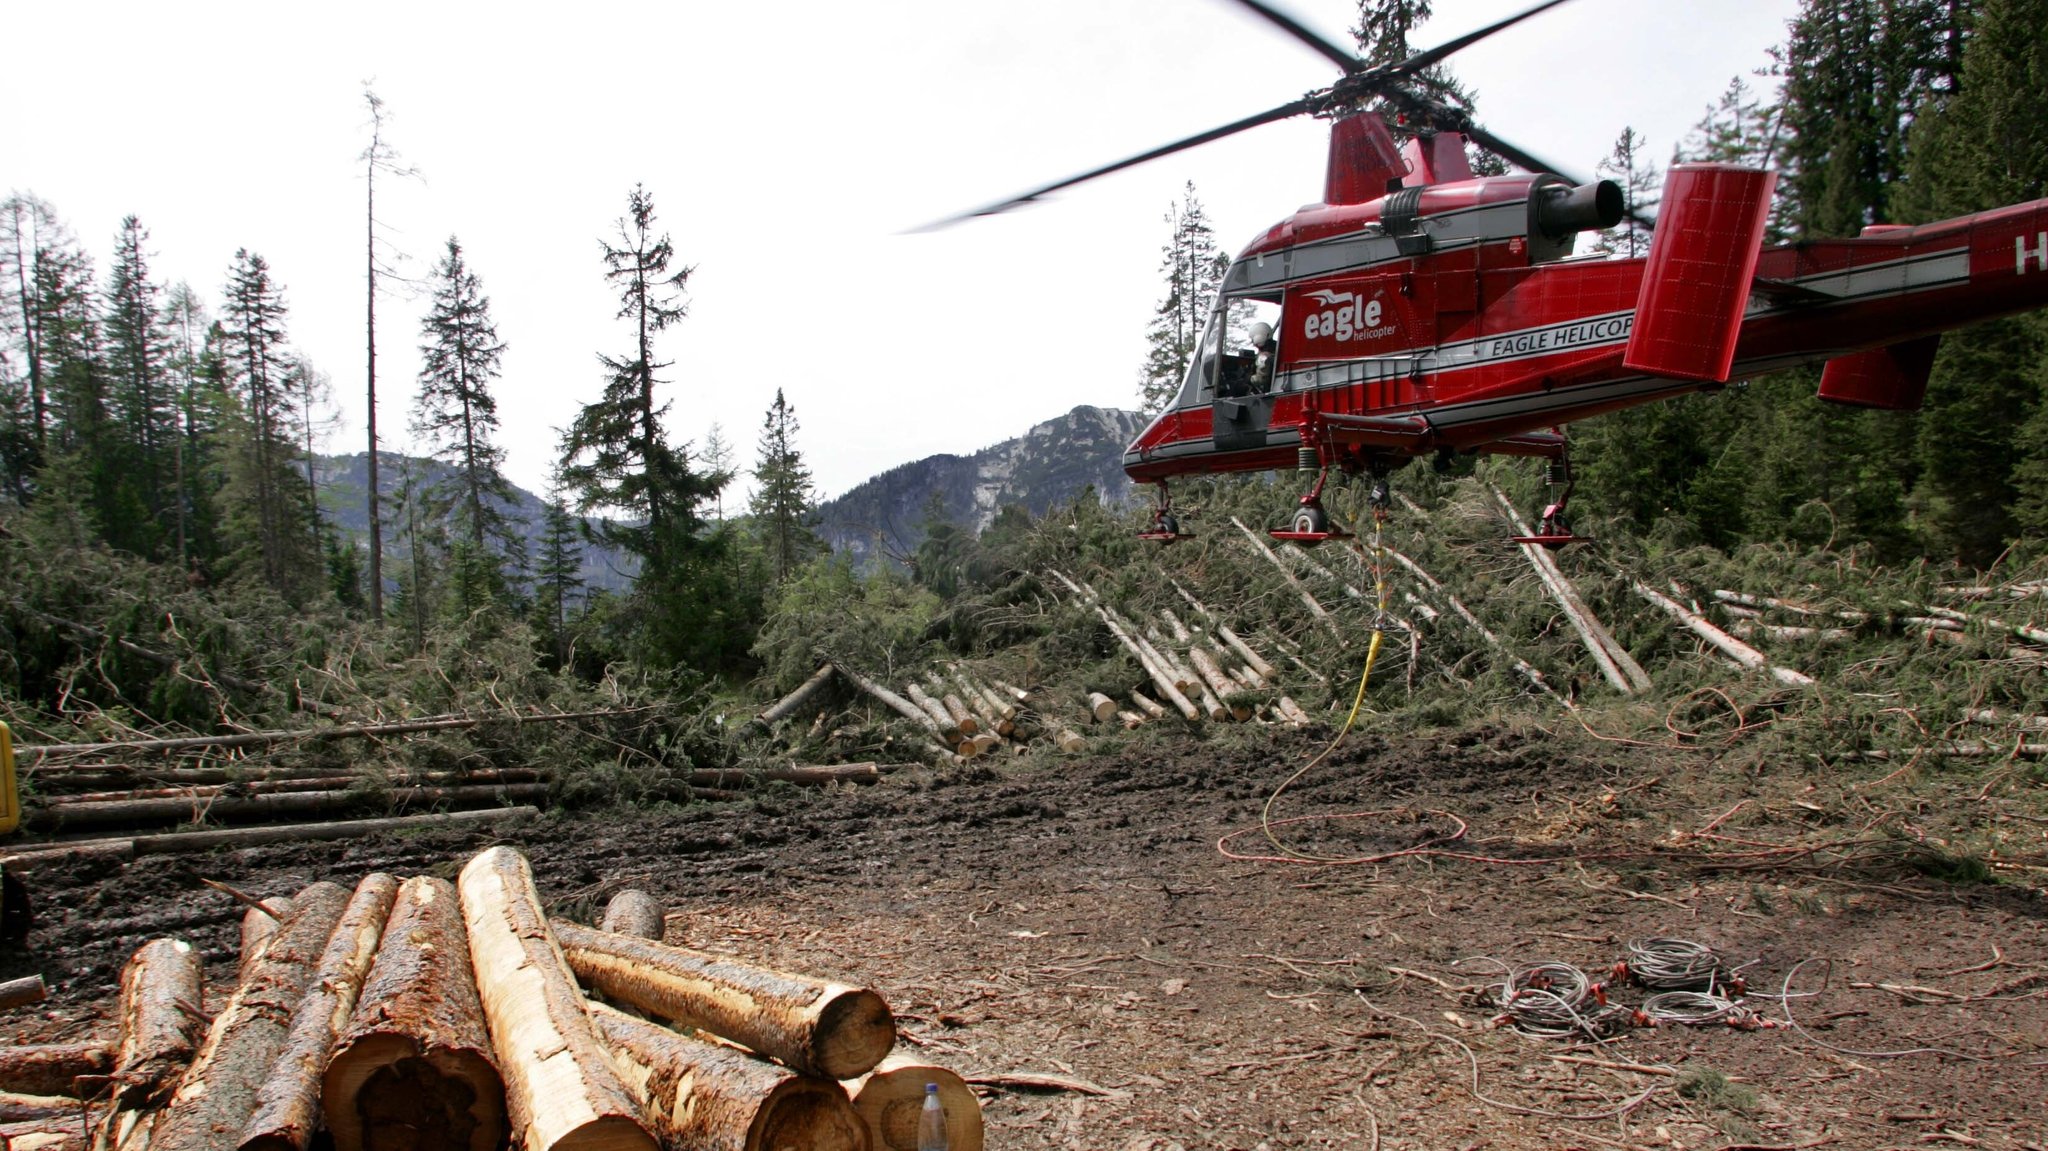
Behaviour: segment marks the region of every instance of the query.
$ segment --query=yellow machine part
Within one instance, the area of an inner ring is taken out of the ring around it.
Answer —
[[[21,818],[11,732],[5,722],[0,722],[0,834],[10,833],[18,829]]]

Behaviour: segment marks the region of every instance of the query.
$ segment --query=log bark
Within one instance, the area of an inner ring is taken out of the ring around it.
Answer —
[[[702,1151],[779,1151],[786,1147],[822,1151],[871,1151],[866,1129],[839,1083],[801,1075],[737,1048],[687,1036],[600,1005],[592,1005],[591,1014],[627,1078],[644,1099],[648,1119],[669,1146]]]
[[[372,873],[361,880],[323,951],[307,992],[296,1008],[285,1043],[258,1092],[255,1111],[242,1130],[239,1151],[306,1151],[319,1124],[322,1075],[334,1040],[351,1015],[362,984],[373,961],[398,888],[398,881],[388,874]]]
[[[299,815],[357,808],[373,802],[395,807],[467,804],[485,801],[544,799],[550,785],[543,783],[501,785],[395,788],[381,794],[344,790],[273,794],[244,797],[183,797],[66,804],[27,812],[27,826],[39,829],[121,826],[152,822]]]
[[[1214,612],[1184,588],[1178,581],[1168,577],[1168,581],[1189,605],[1212,625],[1213,634],[1244,660],[1249,668],[1262,680],[1271,681],[1278,679],[1277,670],[1230,628],[1222,624]]]
[[[1622,695],[1633,695],[1650,689],[1652,682],[1637,662],[1619,645],[1586,605],[1558,566],[1549,549],[1537,544],[1521,544],[1520,547],[1543,583],[1548,587],[1606,678]],[[1493,494],[1519,534],[1526,536],[1534,534],[1504,492],[1494,487]]]
[[[937,1083],[946,1123],[948,1151],[982,1151],[984,1144],[984,1124],[979,1100],[958,1074],[908,1055],[891,1055],[864,1078],[844,1084],[857,1114],[866,1122],[874,1151],[917,1151],[917,1130],[927,1083]]]
[[[1297,578],[1259,535],[1233,515],[1231,522],[1238,527],[1254,551],[1268,560],[1296,592],[1313,617],[1328,626],[1342,648],[1348,646],[1348,642],[1330,614]]]
[[[964,736],[973,736],[981,731],[981,722],[966,705],[962,698],[954,694],[941,694],[938,698],[943,708],[953,721],[955,728]]]
[[[239,969],[243,971],[259,952],[263,943],[274,934],[280,922],[291,910],[292,902],[288,897],[276,896],[261,900],[261,907],[248,907],[243,914],[240,927]]]
[[[1577,704],[1551,687],[1542,672],[1513,654],[1496,634],[1484,626],[1468,607],[1416,562],[1392,547],[1381,549],[1427,587],[1443,597],[1443,601],[1492,648],[1510,661],[1510,665],[1539,690],[1552,697],[1568,710],[1577,710]]]
[[[802,710],[820,696],[834,673],[834,666],[829,661],[819,667],[803,684],[761,712],[757,718],[763,724],[774,725]]]
[[[693,787],[733,788],[763,781],[779,781],[802,785],[823,785],[842,782],[869,783],[878,781],[884,773],[884,766],[872,761],[858,763],[821,765],[794,765],[751,768],[711,769],[694,769],[680,775],[681,780]]]
[[[49,997],[47,987],[41,975],[37,974],[0,983],[0,1009],[10,1009],[41,1002]]]
[[[835,667],[853,683],[874,698],[900,715],[910,719],[936,734],[941,727],[929,713],[875,681],[863,676],[842,664],[834,663]]]
[[[1162,696],[1190,721],[1199,720],[1201,713],[1179,688],[1176,677],[1144,642],[1121,624],[1114,613],[1090,590],[1086,590],[1057,569],[1049,569],[1051,574],[1063,584],[1076,596],[1093,608],[1117,640],[1129,651],[1157,688]]]
[[[1723,631],[1671,598],[1637,580],[1631,582],[1637,594],[1698,635],[1743,669],[1767,671],[1778,682],[1793,686],[1806,686],[1815,683],[1812,678],[1793,670],[1772,665],[1760,652]]]
[[[583,982],[616,1001],[734,1041],[806,1074],[841,1079],[863,1074],[886,1056],[895,1039],[894,1020],[885,1002],[873,991],[753,966],[739,961],[556,922],[555,929],[571,968]]]
[[[1056,746],[1064,753],[1075,754],[1085,749],[1086,743],[1085,739],[1077,733],[1053,721],[1047,720],[1047,729]]]
[[[1147,720],[1146,716],[1137,712],[1128,710],[1119,710],[1117,714],[1119,720],[1127,730],[1134,729],[1143,725]]]
[[[74,1081],[81,1076],[106,1077],[114,1068],[114,1051],[105,1043],[75,1042],[68,1043],[0,1046],[0,1092],[48,1096],[88,1097],[92,1091],[81,1092]]]
[[[241,1130],[256,1106],[256,1095],[287,1037],[292,1012],[303,996],[318,958],[348,902],[348,892],[332,883],[312,883],[294,898],[292,910],[246,971],[226,1006],[216,1016],[204,1044],[152,1127],[150,1151],[216,1151]]]
[[[665,935],[665,909],[661,902],[645,890],[628,888],[619,892],[609,900],[599,930],[659,942]]]
[[[120,977],[120,1034],[113,1074],[116,1082],[115,1105],[123,1109],[153,1108],[160,1103],[176,1077],[189,1065],[204,1036],[206,1021],[202,1013],[202,961],[197,951],[184,940],[159,938],[138,949],[124,967]]]
[[[497,1151],[507,1136],[506,1093],[491,1050],[457,892],[447,880],[417,875],[401,885],[384,936],[351,1016],[337,1040],[322,1079],[322,1110],[337,1151],[413,1151],[439,1147],[451,1151]]]
[[[958,735],[958,728],[953,718],[940,702],[913,682],[905,685],[905,697],[925,713],[937,730],[943,735],[951,737]]]
[[[1250,718],[1252,708],[1247,704],[1237,700],[1242,690],[1239,684],[1225,673],[1215,658],[1202,648],[1194,647],[1189,650],[1189,660],[1215,697],[1229,710],[1230,717],[1241,723]]]
[[[1086,696],[1091,717],[1096,722],[1106,722],[1115,715],[1118,709],[1115,701],[1107,695],[1099,692],[1089,692]]]
[[[526,1151],[620,1151],[657,1145],[638,1119],[638,1105],[619,1078],[599,1040],[540,904],[527,860],[509,847],[495,847],[478,854],[461,870],[458,888],[484,1013],[506,1087],[512,1129]]]
[[[465,729],[488,723],[528,724],[602,718],[633,714],[645,708],[628,708],[580,712],[528,715],[500,713],[481,715],[445,715],[391,723],[238,733],[210,736],[136,740],[86,744],[53,744],[19,748],[16,755],[31,760],[64,754],[134,752],[174,753],[184,751],[260,746],[282,743],[350,738],[375,738],[432,731]]]
[[[1129,694],[1132,701],[1149,717],[1153,719],[1163,719],[1167,713],[1165,707],[1139,691],[1134,689]]]
[[[54,1118],[0,1125],[0,1146],[10,1151],[85,1151],[89,1144],[84,1117],[75,1114],[62,1119]]]
[[[0,1091],[0,1122],[20,1122],[39,1123],[46,1120],[64,1120],[81,1115],[83,1105],[80,1100],[63,1095],[35,1095]]]
[[[430,827],[442,828],[514,821],[538,815],[538,808],[528,805],[461,812],[306,824],[266,826],[33,845],[0,861],[8,866],[34,866],[80,856],[103,855],[116,858],[135,855],[170,854],[272,843],[328,840]]]

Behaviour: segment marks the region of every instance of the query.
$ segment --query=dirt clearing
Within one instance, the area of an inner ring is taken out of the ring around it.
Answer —
[[[1709,754],[1504,729],[1389,739],[1354,735],[1274,803],[1275,832],[1295,852],[1378,861],[1316,866],[1248,857],[1281,855],[1259,826],[1267,799],[1325,740],[1239,730],[1222,739],[1141,741],[1113,754],[899,775],[874,787],[770,788],[745,801],[643,812],[555,815],[510,832],[557,911],[587,922],[617,888],[646,886],[669,904],[668,940],[875,987],[896,1009],[903,1047],[983,1080],[990,1147],[1157,1151],[1179,1148],[2040,1148],[2048,1138],[2048,904],[2039,893],[2047,834],[2037,777],[2004,765],[1847,782],[1796,764],[1736,767]],[[210,1011],[230,984],[241,909],[201,877],[265,896],[378,870],[450,876],[485,839],[442,833],[87,864],[36,878],[39,919],[27,953],[6,957],[0,976],[44,972],[54,999],[5,1021],[14,1040],[61,1040],[109,1030],[118,967],[148,937],[176,932],[207,953]],[[1488,1025],[1499,1012],[1469,988],[1498,982],[1503,966],[1557,959],[1599,974],[1645,935],[1709,943],[1743,971],[1754,1012],[1773,1026],[1629,1029],[1606,1041],[1534,1036]],[[2031,864],[1975,848],[1987,827],[2031,848]],[[1056,1077],[1064,1088],[1003,1082],[1018,1074]]]

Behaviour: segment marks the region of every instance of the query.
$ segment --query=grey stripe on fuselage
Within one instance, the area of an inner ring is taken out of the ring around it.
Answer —
[[[1279,287],[1293,281],[1326,276],[1411,259],[1399,252],[1397,241],[1374,223],[1359,231],[1239,259],[1230,268],[1222,289],[1227,294]],[[1430,238],[1433,253],[1526,235],[1527,201],[1519,200],[1453,210],[1417,219],[1417,232]]]

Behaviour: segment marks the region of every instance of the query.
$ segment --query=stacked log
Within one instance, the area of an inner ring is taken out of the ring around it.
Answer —
[[[874,1151],[916,1151],[918,1125],[927,1084],[936,1084],[945,1118],[949,1151],[982,1151],[984,1134],[979,1104],[971,1089],[957,1073],[909,1056],[891,1055],[863,1078],[845,1084],[855,1111],[868,1127]]]
[[[379,950],[350,1018],[339,1035],[322,1081],[322,1111],[338,1151],[358,1151],[419,1145],[462,1151],[492,1151],[504,1143],[507,1127],[504,1091],[487,1032],[456,889],[445,880],[419,875],[401,886]]]
[[[209,1027],[200,1012],[199,959],[188,943],[161,938],[142,947],[123,972],[119,1041],[0,1048],[0,1147],[18,1135],[40,1149],[307,1151],[324,1125],[337,1151],[495,1151],[508,1145],[527,1151],[650,1151],[658,1145],[733,1151],[871,1151],[892,1146],[855,1107],[843,1079],[879,1104],[888,1073],[869,1076],[894,1042],[894,1018],[875,992],[661,945],[662,905],[648,892],[623,891],[607,910],[607,931],[549,923],[523,857],[497,847],[470,860],[456,885],[434,877],[366,876],[352,893],[326,882],[266,902],[236,893],[271,930],[254,936],[233,992]],[[956,1148],[980,1146],[979,1104],[971,1094],[947,1099]],[[586,999],[584,987],[697,1028],[689,1035]],[[919,1066],[919,1083],[958,1080],[945,1071]],[[108,1100],[87,1119],[82,1099]]]

